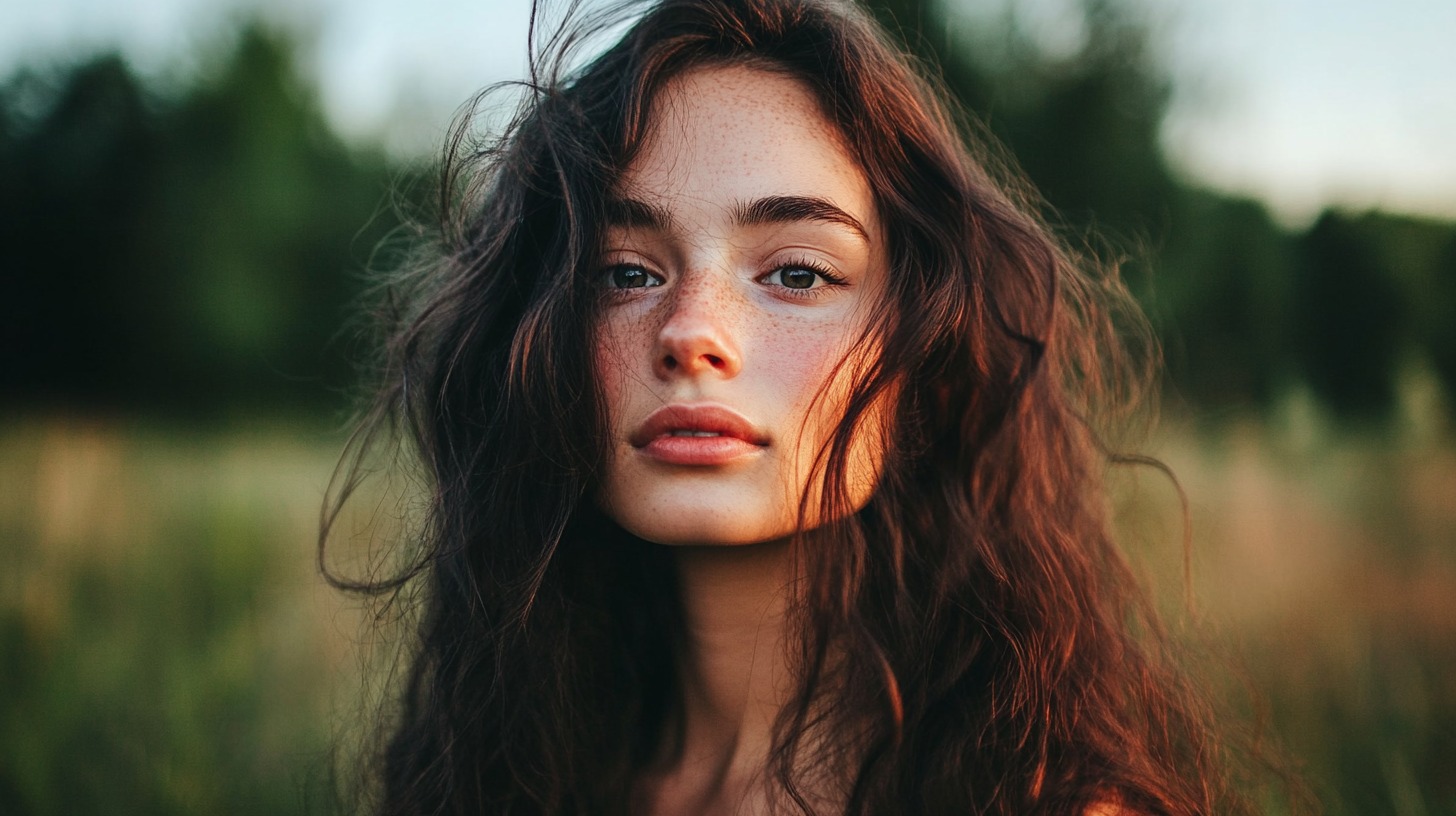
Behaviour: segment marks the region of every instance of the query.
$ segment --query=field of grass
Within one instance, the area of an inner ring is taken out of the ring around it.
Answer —
[[[1165,432],[1154,450],[1173,469],[1190,499],[1196,619],[1217,650],[1214,683],[1240,699],[1254,693],[1252,717],[1266,721],[1266,733],[1288,753],[1331,816],[1427,816],[1456,813],[1456,447],[1436,438],[1276,433],[1259,425],[1225,427],[1216,433]],[[1181,548],[1167,543],[1179,537],[1176,493],[1166,481],[1145,473],[1124,484],[1122,509],[1131,549],[1174,618],[1189,618],[1182,605]]]
[[[338,445],[285,430],[193,435],[83,421],[11,424],[0,440],[0,560],[0,707],[0,814],[280,814],[325,811],[331,716],[357,667],[350,650],[357,628],[350,604],[322,585],[314,572],[314,543],[321,498]]]
[[[330,811],[329,748],[358,705],[360,605],[325,587],[315,572],[314,543],[321,500],[341,439],[291,426],[204,433],[79,419],[12,420],[0,428],[0,768],[0,814],[285,814]],[[1456,445],[1439,439],[1303,438],[1250,425],[1208,433],[1171,429],[1149,446],[1176,471],[1192,502],[1196,619],[1244,656],[1246,681],[1263,697],[1271,732],[1298,761],[1330,814],[1456,815]],[[1150,471],[1122,478],[1119,505],[1131,552],[1174,614],[1184,617],[1176,493]],[[1219,686],[1238,687],[1233,676],[1212,678]]]

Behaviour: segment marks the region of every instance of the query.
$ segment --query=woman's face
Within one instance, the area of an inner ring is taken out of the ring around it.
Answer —
[[[881,232],[867,179],[805,85],[783,75],[738,66],[697,69],[668,82],[656,98],[649,136],[617,188],[601,261],[600,284],[606,292],[595,364],[608,402],[611,438],[601,504],[620,525],[644,539],[665,544],[742,544],[783,538],[797,530],[801,496],[817,499],[822,477],[810,482],[816,458],[842,419],[851,377],[878,351],[873,336],[859,346],[873,304],[885,297],[886,269]],[[845,476],[852,510],[864,505],[879,478],[883,410],[875,409],[856,432]],[[810,527],[828,520],[811,502]]]

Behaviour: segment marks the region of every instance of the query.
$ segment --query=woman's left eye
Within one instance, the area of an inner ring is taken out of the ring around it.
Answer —
[[[804,264],[791,264],[777,268],[760,280],[773,283],[791,290],[809,290],[824,284],[842,284],[843,280],[827,270]]]

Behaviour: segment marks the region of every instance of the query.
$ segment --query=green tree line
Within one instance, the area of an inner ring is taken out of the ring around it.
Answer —
[[[1386,213],[1325,211],[1306,230],[1284,230],[1260,203],[1199,188],[1175,176],[1161,150],[1159,136],[1171,89],[1166,70],[1152,56],[1146,22],[1119,0],[1083,0],[1078,5],[1082,44],[1070,54],[1052,55],[1008,13],[1001,21],[974,31],[956,23],[944,4],[918,0],[878,0],[875,11],[933,66],[985,127],[1003,144],[1051,205],[1050,220],[1063,225],[1075,246],[1100,233],[1114,256],[1124,256],[1130,284],[1152,318],[1166,354],[1169,388],[1178,399],[1205,411],[1268,410],[1294,388],[1307,388],[1332,415],[1353,422],[1384,422],[1396,406],[1399,373],[1412,367],[1432,372],[1447,396],[1456,396],[1456,223]]]
[[[300,77],[293,42],[282,32],[257,23],[241,30],[227,58],[171,93],[147,86],[118,54],[104,54],[57,72],[22,71],[0,88],[0,269],[5,270],[7,295],[0,299],[0,392],[10,404],[132,410],[202,416],[226,410],[307,410],[332,400],[349,378],[345,349],[337,338],[375,247],[399,221],[386,200],[403,175],[379,150],[347,144],[329,128],[313,88]]]
[[[330,129],[286,33],[256,23],[241,29],[229,56],[178,89],[149,88],[118,55],[101,55],[56,72],[22,71],[0,86],[0,263],[8,288],[0,304],[0,396],[13,406],[76,406],[208,415],[227,410],[310,410],[343,403],[337,392],[349,379],[347,344],[337,340],[376,246],[399,223],[391,192],[413,187],[407,167],[374,148],[346,143]],[[1334,415],[1354,421],[1383,421],[1397,403],[1398,372],[1413,368],[1432,372],[1448,395],[1456,394],[1456,224],[1383,213],[1326,212],[1305,230],[1284,230],[1260,204],[1193,187],[1171,171],[1157,141],[1169,96],[1169,80],[1150,53],[1146,25],[1116,0],[1083,0],[1083,43],[1070,54],[1050,54],[1009,18],[971,33],[947,19],[943,6],[918,0],[879,0],[874,9],[934,66],[1037,186],[1074,245],[1102,235],[1152,317],[1166,353],[1171,394],[1201,410],[1268,409],[1296,387],[1306,388]]]

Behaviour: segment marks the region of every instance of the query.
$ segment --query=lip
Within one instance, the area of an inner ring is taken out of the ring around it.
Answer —
[[[734,460],[760,452],[770,444],[768,436],[737,412],[720,405],[710,404],[671,404],[653,411],[631,435],[629,440],[634,447],[649,457],[669,464],[706,466],[726,464]],[[716,436],[689,436],[673,435],[682,432],[710,433]]]

